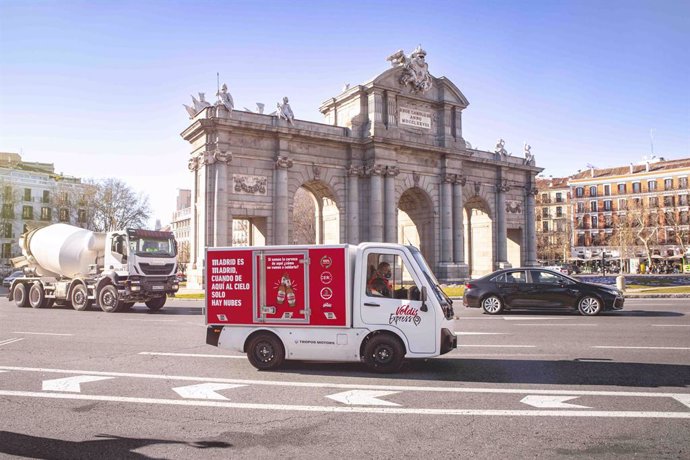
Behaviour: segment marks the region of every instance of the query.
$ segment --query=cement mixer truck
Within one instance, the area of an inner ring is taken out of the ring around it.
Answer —
[[[10,287],[9,299],[19,307],[47,308],[56,303],[71,305],[76,310],[87,310],[96,302],[104,312],[124,311],[130,308],[137,302],[144,302],[150,310],[160,310],[165,304],[167,295],[175,293],[179,287],[176,277],[177,267],[176,256],[177,248],[173,233],[130,228],[104,233],[99,233],[65,224],[60,223],[29,230],[20,237],[19,242],[23,255],[12,260],[13,266],[24,271],[25,276],[14,279]]]

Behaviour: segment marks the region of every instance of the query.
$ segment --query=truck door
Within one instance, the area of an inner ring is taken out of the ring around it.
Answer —
[[[257,273],[254,279],[258,281],[259,288],[258,290],[254,321],[272,323],[308,323],[310,315],[309,298],[308,294],[309,290],[307,272],[305,265],[308,259],[306,251],[277,252],[273,251],[257,251],[254,256]]]
[[[361,300],[360,317],[363,324],[371,326],[385,325],[398,330],[401,336],[406,337],[410,352],[423,353],[432,353],[436,351],[437,335],[436,319],[437,315],[433,306],[427,300],[428,312],[421,311],[420,291],[422,284],[416,272],[411,268],[416,265],[406,257],[404,252],[393,249],[379,249],[373,248],[365,251],[362,259],[368,266],[360,272],[367,278],[360,284],[364,291],[357,297]]]

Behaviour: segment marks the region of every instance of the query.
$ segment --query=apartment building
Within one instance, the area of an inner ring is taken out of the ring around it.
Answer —
[[[639,164],[603,169],[592,168],[579,172],[568,179],[572,204],[572,245],[572,257],[582,259],[599,259],[603,256],[621,260],[629,271],[636,271],[639,263],[645,263],[645,259],[667,261],[681,258],[686,251],[690,234],[689,220],[688,179],[690,175],[690,159],[684,159],[667,161],[662,158],[653,158]]]
[[[62,222],[77,226],[85,227],[87,223],[87,210],[83,198],[88,184],[81,184],[81,179],[56,173],[53,163],[25,162],[18,153],[0,152],[0,202],[2,206],[0,210],[0,272],[7,272],[11,270],[10,259],[21,255],[18,243],[18,237],[30,227],[44,226],[51,223]]]
[[[538,193],[536,197],[536,211],[537,259],[544,263],[551,264],[567,262],[571,255],[572,228],[571,221],[570,196],[570,188],[568,184],[568,178],[549,178],[537,177],[536,182]]]

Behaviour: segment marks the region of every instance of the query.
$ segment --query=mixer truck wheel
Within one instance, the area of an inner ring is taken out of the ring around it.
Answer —
[[[22,283],[17,283],[13,290],[13,296],[15,303],[17,307],[24,308],[29,305],[27,289],[26,285]]]
[[[153,311],[157,311],[159,310],[165,305],[166,301],[166,296],[161,296],[163,297],[159,297],[153,298],[145,302],[146,306],[151,310]]]
[[[35,282],[30,288],[28,297],[29,299],[29,303],[32,308],[41,308],[44,306],[45,298],[45,293],[43,287],[39,282]]]
[[[82,311],[87,310],[91,307],[92,303],[92,299],[88,299],[88,295],[86,287],[84,285],[78,284],[72,289],[71,298],[72,307],[78,311]]]
[[[118,292],[115,286],[110,284],[102,287],[98,294],[98,302],[102,310],[109,313],[118,311],[120,304],[119,306]]]

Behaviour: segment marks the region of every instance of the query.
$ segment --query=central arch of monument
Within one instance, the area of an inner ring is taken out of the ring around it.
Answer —
[[[497,268],[512,265],[536,265],[536,245],[534,205],[536,175],[540,170],[527,150],[528,158],[511,156],[499,144],[495,152],[472,149],[462,136],[462,112],[470,103],[449,79],[429,75],[424,51],[418,48],[408,57],[400,51],[389,58],[393,66],[367,83],[346,88],[341,94],[324,102],[320,108],[325,124],[294,119],[289,108],[270,115],[234,110],[225,97],[213,106],[207,103],[190,111],[191,123],[181,136],[193,145],[188,167],[193,174],[189,285],[202,282],[205,248],[232,245],[233,219],[250,220],[267,244],[282,245],[292,243],[294,195],[300,187],[333,201],[339,212],[339,242],[356,244],[363,241],[398,242],[398,210],[404,211],[418,229],[420,248],[441,281],[458,282]],[[471,231],[475,212],[481,211],[489,225],[484,231]]]

